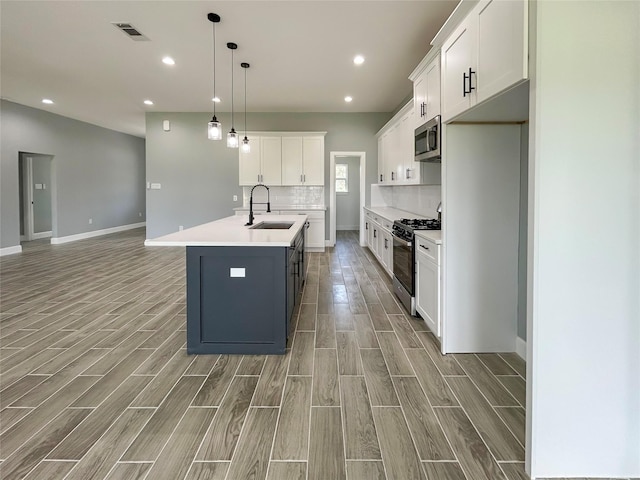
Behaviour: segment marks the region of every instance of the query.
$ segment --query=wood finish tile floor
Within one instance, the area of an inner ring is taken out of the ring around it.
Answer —
[[[286,356],[187,356],[185,352],[185,260],[182,248],[144,248],[144,231],[136,230],[55,247],[39,241],[26,245],[22,254],[1,258],[0,403],[0,478],[9,479],[250,479],[367,480],[377,479],[480,480],[524,480],[524,362],[513,354],[497,354],[440,356],[436,340],[422,321],[406,315],[390,292],[390,280],[367,250],[359,247],[356,232],[339,232],[336,247],[323,254],[309,254],[307,281],[295,316],[297,327]]]

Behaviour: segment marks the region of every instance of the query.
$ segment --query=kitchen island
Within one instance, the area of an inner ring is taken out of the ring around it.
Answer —
[[[146,241],[144,245],[159,246],[186,246],[187,290],[187,353],[192,354],[284,354],[293,311],[303,284],[305,267],[304,240],[307,217],[303,215],[256,215],[253,227],[246,226],[247,216],[233,216]]]

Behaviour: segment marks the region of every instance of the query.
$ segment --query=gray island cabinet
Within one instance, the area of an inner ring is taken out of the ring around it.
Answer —
[[[293,224],[287,229],[252,229],[244,225],[246,217],[234,216],[147,241],[146,245],[186,246],[187,290],[187,353],[194,354],[284,354],[291,325],[292,314],[304,281],[305,263],[304,243],[306,223],[306,216],[258,215],[253,225],[259,227],[261,222],[280,222]]]

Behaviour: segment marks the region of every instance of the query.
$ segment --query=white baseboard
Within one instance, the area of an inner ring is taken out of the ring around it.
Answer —
[[[330,241],[332,240],[325,240],[325,246],[328,247],[334,247],[335,245],[336,244]]]
[[[20,253],[22,252],[22,247],[21,245],[17,245],[15,246],[0,248],[0,256],[10,255]]]
[[[527,350],[526,345],[526,341],[522,339],[518,336],[516,339],[516,354],[526,361],[526,352]]]
[[[45,231],[47,232],[42,232],[34,233],[32,239],[35,240],[39,239],[48,238],[52,237],[52,231]]]
[[[61,237],[51,237],[51,244],[56,245],[90,238],[124,231],[146,226],[146,222],[141,222],[139,223],[119,226],[72,235]]]
[[[341,231],[350,231],[359,230],[359,225],[353,225],[349,226],[338,226],[337,225],[336,230]]]

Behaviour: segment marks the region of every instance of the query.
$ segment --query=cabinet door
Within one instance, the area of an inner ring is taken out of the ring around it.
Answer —
[[[428,99],[427,84],[427,77],[429,66],[414,80],[414,120],[415,118],[414,129],[425,123],[428,119],[426,109]]]
[[[519,82],[527,77],[527,72],[525,30],[525,2],[521,0],[504,1],[496,0],[482,0],[477,8],[478,50],[477,100],[480,102]]]
[[[384,174],[384,170],[383,147],[384,149],[383,140],[383,136],[379,136],[377,141],[378,145],[377,161],[378,175],[377,180],[379,184],[383,183]]]
[[[403,162],[400,158],[401,154],[400,150],[401,144],[399,123],[389,129],[388,150],[388,154],[385,159],[386,170],[387,176],[389,174],[388,183],[397,184],[402,177],[397,174],[401,171]]]
[[[240,148],[239,159],[239,186],[248,185],[254,185],[261,182],[261,152],[260,137],[248,136],[252,150],[248,153],[244,153]]]
[[[427,256],[418,251],[416,255],[417,268],[416,283],[416,308],[425,321],[427,325],[434,334],[439,337],[441,336],[440,328],[439,313],[439,268],[435,262],[429,260]]]
[[[303,137],[303,145],[302,149],[303,155],[303,183],[306,185],[324,186],[324,172],[325,168],[324,147],[324,137]]]
[[[392,273],[392,250],[393,246],[391,234],[384,230],[381,230],[381,239],[380,243],[381,261],[382,265],[384,266],[388,273]]]
[[[325,245],[325,222],[324,218],[316,218],[310,217],[308,218],[309,226],[307,232],[306,245],[305,243],[306,248],[320,249],[324,249]]]
[[[302,183],[303,141],[302,137],[282,137],[282,185],[301,185]]]
[[[415,123],[414,119],[415,113],[412,109],[403,120],[402,123],[402,156],[404,164],[403,177],[403,183],[408,184],[421,184],[421,170],[422,162],[415,162],[415,132],[412,127]]]
[[[425,99],[426,106],[426,116],[425,121],[430,119],[441,113],[440,88],[440,59],[438,58],[426,68],[426,101]]]
[[[261,137],[261,154],[262,182],[269,186],[273,186],[282,185],[281,171],[282,171],[281,155],[282,150],[281,137]]]
[[[472,14],[456,29],[443,45],[441,54],[442,64],[442,116],[445,121],[466,110],[474,103],[475,95],[475,90],[469,93],[469,82],[475,87],[477,83],[476,75],[472,74],[470,80],[463,75],[469,75],[469,68],[476,72],[475,37],[475,18]]]
[[[371,227],[373,228],[372,237],[372,249],[375,256],[379,259],[381,258],[381,248],[380,246],[381,242],[380,237],[381,239],[381,229],[380,225],[376,222],[372,221]]]

